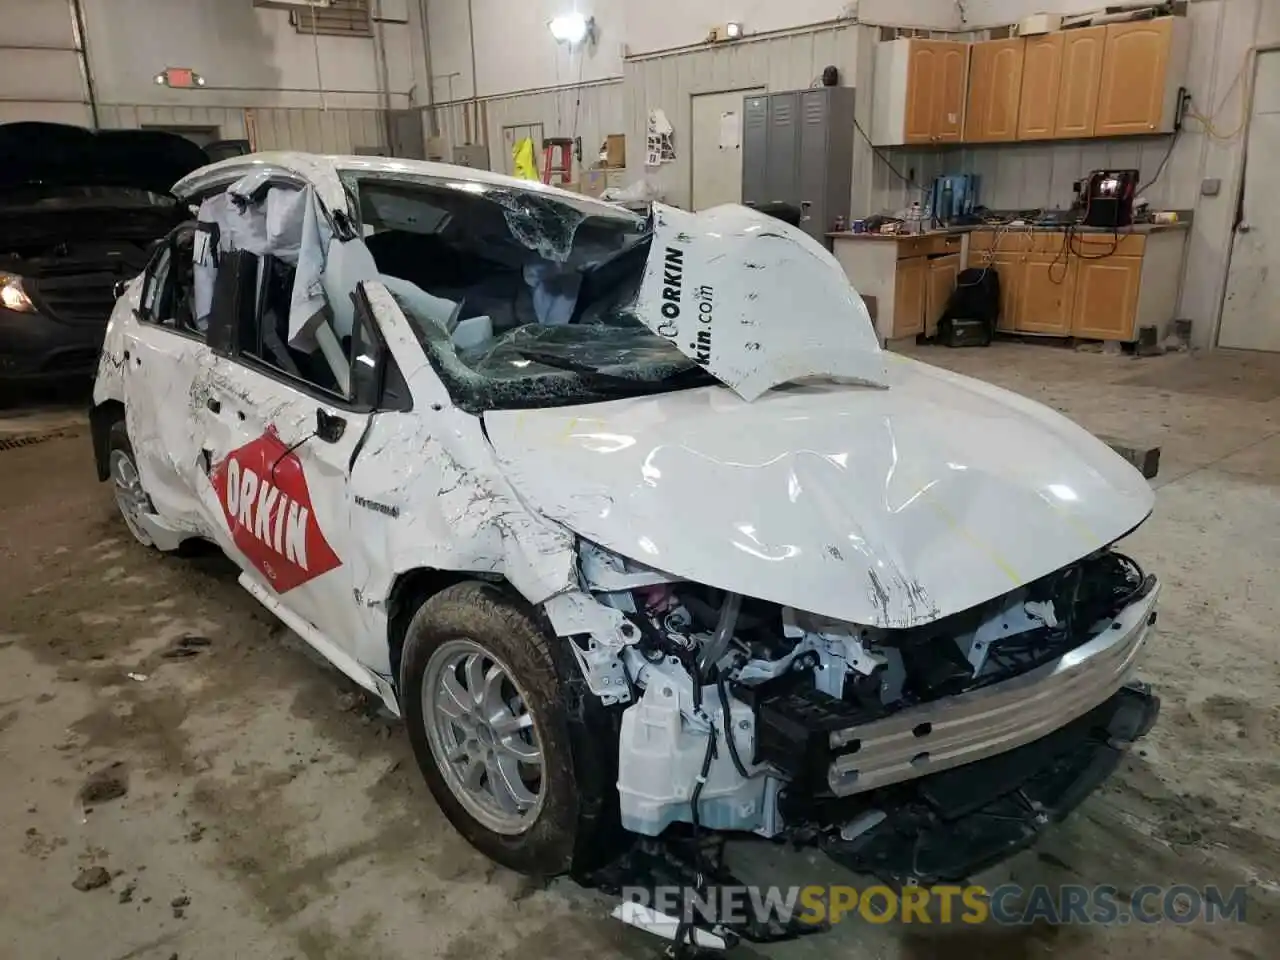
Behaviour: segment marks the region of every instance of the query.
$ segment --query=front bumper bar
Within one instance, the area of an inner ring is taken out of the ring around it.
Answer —
[[[1111,626],[1088,642],[1035,669],[1002,682],[898,712],[886,718],[830,732],[829,747],[838,754],[827,768],[828,786],[839,798],[938,773],[1012,750],[1045,736],[1088,712],[1117,693],[1131,673],[1153,618],[1160,585],[1150,577],[1144,592],[1117,616]]]
[[[856,872],[870,873],[893,885],[958,883],[1032,845],[1042,832],[1065,818],[1115,770],[1129,745],[1147,733],[1156,720],[1161,703],[1144,684],[1128,684],[1089,712],[1046,736],[1012,751],[866,797],[886,815],[870,829],[849,839],[829,834],[822,846],[835,861]]]

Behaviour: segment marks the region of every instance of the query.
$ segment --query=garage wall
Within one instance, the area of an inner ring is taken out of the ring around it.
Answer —
[[[82,0],[91,66],[100,98],[106,103],[193,106],[240,106],[378,108],[380,73],[375,56],[375,42],[367,37],[308,36],[291,26],[288,11],[253,7],[252,0]],[[387,71],[394,107],[407,107],[414,82],[409,27],[402,24],[386,24]],[[168,65],[191,67],[206,79],[208,85],[199,91],[173,90],[153,83],[154,75]]]
[[[848,25],[711,47],[691,52],[632,58],[625,67],[627,161],[629,170],[643,171],[664,193],[669,202],[685,207],[691,204],[690,129],[691,96],[702,94],[758,88],[774,91],[809,87],[828,64],[838,67],[845,85],[852,84],[856,75],[858,27]],[[674,129],[675,161],[656,168],[644,169],[645,137],[648,114],[652,109],[662,109]]]
[[[743,23],[747,35],[757,37],[839,21],[895,24],[943,29],[960,29],[955,0],[700,0],[649,0],[645,3],[623,0],[526,0],[518,5],[505,0],[429,0],[428,33],[431,39],[432,84],[435,102],[497,96],[623,77],[626,59],[701,46],[712,27],[733,20]],[[595,18],[600,40],[587,57],[576,56],[553,40],[546,25],[556,16],[575,9]]]
[[[408,23],[374,23],[379,38],[305,35],[290,24],[288,11],[255,8],[251,0],[82,0],[85,41],[101,127],[216,126],[223,137],[255,136],[259,147],[340,152],[386,144],[381,108],[406,109],[426,96],[427,75],[418,0],[370,0],[376,13],[385,2],[388,17],[407,15]],[[4,0],[4,31],[0,46],[40,47],[36,49],[0,49],[0,120],[41,119],[87,124],[93,121],[75,47],[71,0]],[[154,83],[154,75],[168,66],[191,67],[207,81],[204,88],[177,91]],[[384,70],[376,51],[385,46],[385,96],[382,91]]]
[[[1244,135],[1240,125],[1249,108],[1246,98],[1254,45],[1280,44],[1280,4],[1272,0],[1192,0],[1187,6],[1191,37],[1187,85],[1198,111],[1211,114],[1216,137],[1195,120],[1188,118],[1159,179],[1145,194],[1156,206],[1194,210],[1178,314],[1193,321],[1193,341],[1201,347],[1214,344],[1229,260],[1235,210],[1242,180]],[[941,171],[938,160],[951,171],[982,174],[982,202],[997,208],[1067,207],[1071,200],[1071,182],[1094,168],[1116,166],[1140,169],[1144,183],[1154,175],[1171,142],[1169,136],[1118,140],[980,147],[938,153],[932,166],[925,157],[918,167],[919,183]],[[971,0],[967,7],[969,23],[1004,24],[1038,11],[1081,12],[1100,6],[1090,0]],[[1204,179],[1221,180],[1218,196],[1200,196]],[[920,158],[892,151],[900,170]],[[904,199],[910,191],[900,190],[896,199]]]
[[[619,79],[584,86],[552,89],[522,94],[486,98],[477,103],[457,103],[441,106],[434,111],[440,135],[448,146],[470,142],[487,144],[490,149],[490,168],[500,172],[510,172],[511,167],[503,137],[504,128],[542,124],[544,136],[582,137],[585,161],[590,162],[590,151],[598,148],[607,133],[625,132],[626,117],[623,82]]]
[[[953,0],[864,0],[860,3],[804,0],[794,4],[748,5],[761,19],[748,18],[740,4],[732,5],[750,34],[764,23],[774,32],[749,36],[741,42],[711,46],[703,43],[716,4],[659,0],[642,12],[628,10],[624,29],[642,45],[685,44],[679,48],[639,54],[629,41],[628,54],[621,62],[622,76],[581,86],[561,82],[565,76],[589,75],[600,66],[589,57],[581,64],[560,50],[558,64],[548,62],[545,88],[484,95],[474,104],[461,91],[469,90],[469,75],[452,78],[454,104],[449,102],[444,72],[469,72],[466,4],[432,1],[430,15],[437,130],[449,145],[488,138],[492,169],[510,169],[501,135],[503,126],[542,123],[545,136],[581,136],[587,155],[609,133],[625,133],[628,139],[628,170],[652,177],[672,203],[690,203],[689,131],[691,96],[705,93],[763,87],[774,91],[808,86],[828,64],[840,68],[844,84],[859,85],[858,66],[866,68],[860,82],[870,95],[870,48],[879,30],[858,24],[853,15],[879,23],[940,29],[956,27],[959,21]],[[649,108],[662,108],[676,130],[676,162],[650,171],[642,167],[645,126]],[[874,170],[869,151],[860,140],[855,146],[855,209],[867,208],[874,188],[887,198],[896,188],[888,173]],[[525,24],[519,43],[537,47],[545,38],[554,50],[543,17],[573,6],[544,3],[534,25]],[[472,0],[477,38],[492,28],[494,36],[508,36],[505,25],[480,14],[487,0]],[[477,67],[481,91],[504,82],[491,68]],[[808,19],[809,25],[772,28]],[[523,74],[509,83],[527,83],[531,77]],[[589,8],[599,18],[610,8]],[[869,53],[858,59],[860,43]],[[452,59],[436,51],[451,49]],[[882,181],[873,188],[873,174]],[[829,18],[814,24],[812,17]]]
[[[90,124],[91,114],[70,0],[3,0],[3,29],[0,33],[0,122],[45,119],[77,124]]]

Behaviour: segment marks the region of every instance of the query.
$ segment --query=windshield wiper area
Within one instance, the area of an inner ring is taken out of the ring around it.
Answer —
[[[515,350],[520,357],[545,366],[578,374],[587,382],[595,385],[624,386],[643,389],[657,385],[670,386],[693,386],[714,383],[715,379],[701,367],[691,364],[671,371],[659,377],[638,377],[609,372],[553,353],[520,348]]]

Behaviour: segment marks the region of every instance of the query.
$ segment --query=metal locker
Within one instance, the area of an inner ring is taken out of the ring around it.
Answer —
[[[743,117],[743,143],[742,202],[746,205],[752,205],[767,201],[766,192],[767,171],[766,162],[766,148],[768,132],[768,96],[748,96],[744,98]]]
[[[798,120],[800,92],[770,94],[767,132],[765,202],[798,203],[798,165],[799,131]]]
[[[838,217],[848,218],[852,179],[853,129],[855,89],[847,87],[819,87],[744,98],[743,203],[782,202],[801,207],[801,228],[823,243],[826,233],[832,230]]]
[[[802,216],[801,226],[816,239],[825,240],[825,234],[833,229],[838,216],[848,220],[852,175],[854,89],[842,87],[823,87],[805,91],[801,94],[798,190]]]

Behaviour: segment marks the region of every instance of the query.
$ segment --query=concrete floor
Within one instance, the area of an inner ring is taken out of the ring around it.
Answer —
[[[9,417],[0,435],[69,428],[80,435],[0,451],[0,749],[5,775],[0,805],[0,957],[123,960],[502,958],[654,957],[657,942],[607,919],[607,902],[562,880],[543,890],[487,862],[457,837],[429,798],[400,731],[365,713],[348,685],[239,590],[223,557],[165,558],[134,545],[117,518],[109,490],[95,483],[80,413],[53,409]],[[739,954],[789,958],[943,958],[1231,957],[1240,960],[1274,956],[1280,867],[1280,709],[1277,574],[1280,552],[1280,358],[1219,354],[1138,360],[1007,343],[988,350],[920,349],[922,358],[1005,385],[1058,408],[1092,430],[1164,446],[1156,513],[1125,547],[1165,581],[1161,616],[1141,669],[1165,700],[1160,724],[1112,782],[1042,843],[982,880],[1113,885],[1127,891],[1142,883],[1249,885],[1247,923],[1112,927],[932,928],[846,922],[828,936]],[[859,882],[820,858],[760,845],[741,854],[750,864],[773,862],[782,876],[807,882]],[[127,795],[97,804],[80,799],[86,779],[103,770],[127,782]],[[97,864],[112,873],[110,885],[82,893],[71,885],[83,869]],[[186,660],[165,656],[185,634],[210,640]]]

